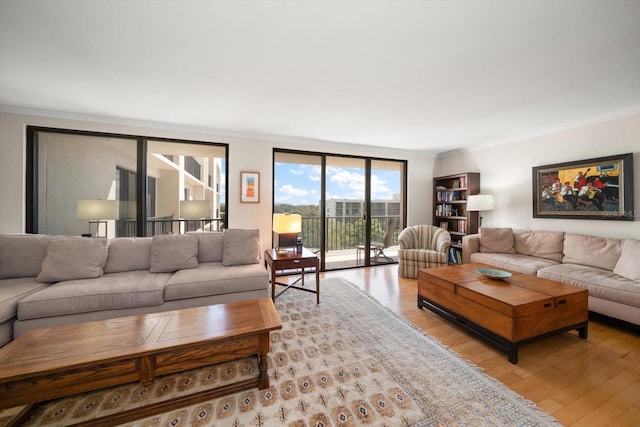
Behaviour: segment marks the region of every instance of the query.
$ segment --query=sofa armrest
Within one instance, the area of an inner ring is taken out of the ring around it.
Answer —
[[[467,235],[463,236],[462,241],[462,255],[463,263],[469,263],[471,254],[479,252],[479,246],[480,248],[479,239],[479,234],[473,234],[471,235]]]

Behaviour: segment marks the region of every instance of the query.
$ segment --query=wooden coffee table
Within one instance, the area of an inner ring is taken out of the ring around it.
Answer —
[[[510,363],[518,363],[518,347],[526,343],[551,335],[577,329],[581,338],[586,339],[588,331],[588,293],[585,289],[504,269],[512,274],[510,278],[501,280],[489,278],[475,271],[479,268],[496,268],[492,266],[476,263],[419,270],[418,283],[418,308],[428,308],[507,353]]]
[[[26,333],[0,349],[0,409],[41,402],[89,391],[137,381],[148,383],[158,376],[174,373],[254,355],[258,357],[259,373],[258,377],[182,397],[176,400],[149,405],[109,417],[107,424],[125,422],[203,401],[226,394],[254,387],[261,389],[269,387],[266,356],[269,351],[269,332],[283,327],[270,297],[253,300],[134,316],[33,330]],[[92,424],[98,425],[104,420],[93,420]],[[22,419],[28,418],[28,414],[22,413]]]

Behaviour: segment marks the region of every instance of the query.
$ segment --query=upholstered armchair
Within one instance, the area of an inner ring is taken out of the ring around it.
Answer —
[[[451,241],[450,234],[445,229],[431,225],[416,225],[405,228],[400,234],[398,238],[399,247],[398,254],[398,260],[399,264],[398,273],[400,277],[417,278],[419,269],[444,266],[448,265],[448,252]]]

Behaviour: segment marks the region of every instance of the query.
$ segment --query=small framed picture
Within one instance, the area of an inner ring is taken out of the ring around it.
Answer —
[[[241,172],[241,195],[240,199],[241,203],[259,203],[260,199],[260,176],[259,172]]]
[[[440,223],[440,228],[444,229],[445,230],[449,229],[448,228],[448,222],[444,221]]]

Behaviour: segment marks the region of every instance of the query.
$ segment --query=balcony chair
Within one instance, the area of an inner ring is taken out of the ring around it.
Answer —
[[[375,251],[373,256],[370,259],[371,264],[377,264],[381,263],[381,258],[386,263],[392,263],[396,261],[384,253],[385,249],[393,245],[393,238],[398,222],[398,218],[390,218],[388,222],[387,230],[384,238],[384,242],[380,242],[372,241],[370,244],[370,250]],[[365,245],[359,245],[357,248],[357,264],[360,265],[360,252],[365,252]]]
[[[403,229],[398,238],[399,249],[398,254],[398,260],[399,264],[398,273],[399,277],[418,278],[418,269],[446,266],[448,265],[448,250],[451,243],[451,238],[449,232],[442,228],[431,225],[415,225]]]
[[[385,235],[384,242],[371,242],[371,248],[375,250],[375,254],[371,261],[373,263],[380,263],[380,259],[384,259],[388,263],[395,262],[392,258],[388,256],[384,253],[384,249],[385,249],[393,245],[393,239],[396,227],[398,222],[398,218],[390,218],[388,224],[387,230]]]

